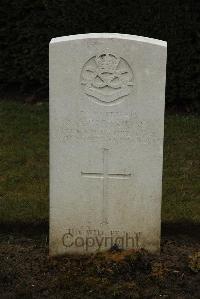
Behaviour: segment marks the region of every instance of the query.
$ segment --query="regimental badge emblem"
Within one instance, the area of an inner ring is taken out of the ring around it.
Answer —
[[[120,101],[130,94],[134,86],[134,77],[133,72],[131,68],[125,60],[117,55],[108,51],[104,51],[104,52],[89,59],[83,67],[81,74],[81,84],[83,88],[83,92],[87,95],[93,98],[97,103],[101,104],[105,104],[109,105]]]

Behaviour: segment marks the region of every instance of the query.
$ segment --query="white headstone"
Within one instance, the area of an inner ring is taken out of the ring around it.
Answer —
[[[164,113],[165,93],[166,58],[166,42],[149,38],[129,35],[104,33],[102,34],[86,34],[55,38],[50,42],[50,254],[55,255],[67,253],[85,253],[106,250],[113,246],[126,249],[133,248],[144,248],[152,252],[159,251],[160,241],[163,150]]]

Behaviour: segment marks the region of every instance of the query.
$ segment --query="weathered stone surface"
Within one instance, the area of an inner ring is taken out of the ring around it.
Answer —
[[[89,34],[55,38],[50,42],[50,254],[54,255],[68,253],[85,253],[108,249],[113,245],[125,248],[145,248],[153,252],[159,251],[160,238],[163,144],[165,88],[166,58],[166,42],[137,36],[104,33],[106,34]]]

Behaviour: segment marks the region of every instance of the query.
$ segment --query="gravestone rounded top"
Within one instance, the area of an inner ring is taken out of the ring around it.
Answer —
[[[87,34],[80,34],[65,36],[60,37],[52,38],[50,43],[55,43],[69,41],[84,39],[92,39],[99,38],[103,39],[103,38],[107,39],[111,38],[110,39],[116,38],[114,39],[124,39],[136,41],[146,43],[153,44],[165,47],[167,47],[167,42],[165,41],[159,40],[157,39],[140,36],[127,34],[115,33],[89,33]]]

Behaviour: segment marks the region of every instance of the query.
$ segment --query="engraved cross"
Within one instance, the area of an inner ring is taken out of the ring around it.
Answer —
[[[109,179],[127,179],[131,177],[131,173],[109,173],[108,168],[108,149],[104,148],[103,151],[103,171],[102,173],[98,172],[99,173],[92,172],[81,172],[81,174],[82,176],[87,178],[102,179],[103,181],[103,194],[102,211],[103,223],[106,224],[108,223],[107,211],[108,191],[108,183]]]

